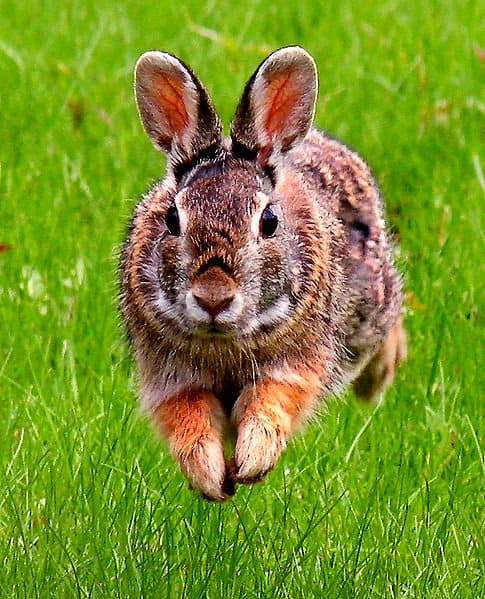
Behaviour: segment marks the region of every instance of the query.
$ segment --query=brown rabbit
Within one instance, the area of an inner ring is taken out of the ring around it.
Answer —
[[[317,88],[317,69],[311,56],[300,47],[287,47],[274,52],[260,65],[247,84],[233,120],[230,139],[223,139],[221,123],[206,89],[186,64],[172,55],[156,51],[147,52],[137,61],[135,77],[136,98],[143,125],[156,146],[168,154],[168,174],[146,194],[136,209],[122,255],[122,307],[139,370],[142,399],[192,487],[201,491],[207,498],[222,501],[234,493],[234,484],[260,481],[275,464],[293,432],[309,419],[319,401],[352,381],[357,395],[368,399],[381,391],[392,381],[396,368],[405,355],[405,336],[401,319],[401,282],[391,260],[379,192],[368,167],[354,152],[325,134],[312,130]],[[234,439],[234,457],[224,459],[225,439]]]

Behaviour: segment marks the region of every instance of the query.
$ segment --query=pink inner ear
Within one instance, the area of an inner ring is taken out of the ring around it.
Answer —
[[[182,77],[172,74],[157,72],[154,76],[149,92],[153,104],[162,112],[168,127],[172,135],[182,136],[189,126],[189,115],[187,111],[183,90],[184,90],[185,81]]]
[[[296,70],[283,72],[279,75],[273,75],[267,86],[265,91],[266,97],[263,101],[267,112],[264,122],[264,128],[270,136],[279,135],[294,125],[293,119],[297,113],[294,109],[297,107],[301,99],[302,91],[298,81],[298,74]]]

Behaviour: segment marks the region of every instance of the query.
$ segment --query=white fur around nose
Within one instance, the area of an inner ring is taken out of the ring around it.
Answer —
[[[257,315],[250,320],[247,328],[250,333],[256,331],[261,327],[275,325],[281,322],[289,317],[291,305],[288,296],[284,295],[279,297],[277,301],[261,313]]]
[[[194,297],[192,290],[189,290],[186,295],[186,312],[189,319],[196,325],[204,325],[214,322],[215,325],[236,326],[238,320],[242,313],[244,305],[244,301],[241,293],[237,291],[231,303],[213,319],[199,304]]]

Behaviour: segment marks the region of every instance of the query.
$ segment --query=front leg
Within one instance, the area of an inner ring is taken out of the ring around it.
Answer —
[[[223,452],[223,437],[227,423],[227,419],[219,402],[212,393],[202,390],[187,390],[161,402],[155,413],[155,419],[161,432],[168,440],[171,452],[179,464],[181,470],[188,479],[192,487],[200,491],[209,499],[223,501],[233,494],[234,490],[227,484],[226,467]]]
[[[244,388],[233,409],[232,419],[237,431],[237,437],[232,477],[238,482],[250,483],[259,481],[273,468],[292,434],[312,412],[321,392],[322,385],[318,376],[308,369],[285,371],[284,378],[270,378]]]

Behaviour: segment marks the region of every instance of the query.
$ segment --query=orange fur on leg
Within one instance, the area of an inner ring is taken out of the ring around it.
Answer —
[[[288,381],[269,379],[244,389],[233,409],[232,418],[237,428],[237,438],[235,452],[234,479],[243,483],[254,482],[262,479],[266,473],[272,469],[295,429],[311,414],[317,401],[321,387],[321,382],[313,372],[291,372]]]
[[[223,437],[227,423],[227,419],[218,401],[212,393],[200,390],[183,392],[161,403],[155,414],[156,421],[163,435],[168,439],[171,451],[178,462],[181,470],[189,480],[192,487],[199,490],[210,499],[222,501],[228,498],[232,493],[225,483],[226,477],[226,468],[223,452]]]

